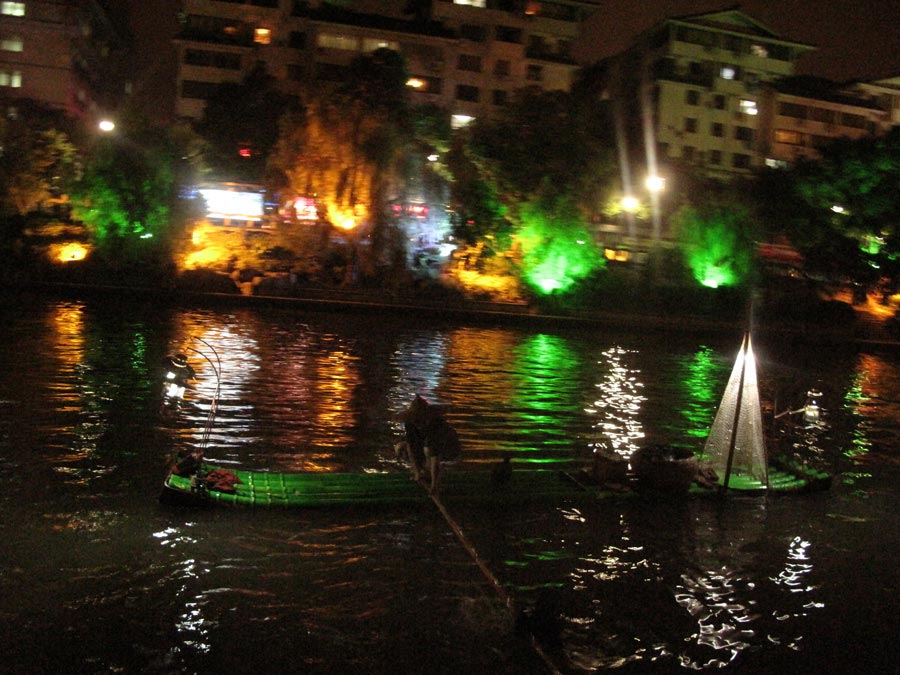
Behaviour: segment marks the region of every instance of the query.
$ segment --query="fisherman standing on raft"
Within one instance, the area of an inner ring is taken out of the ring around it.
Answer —
[[[405,448],[411,466],[414,480],[419,481],[426,466],[430,476],[429,492],[434,495],[438,491],[441,462],[453,460],[459,457],[461,448],[457,433],[444,416],[445,410],[444,406],[431,404],[417,393],[414,399],[402,416],[405,429],[405,440],[396,446],[398,457]]]

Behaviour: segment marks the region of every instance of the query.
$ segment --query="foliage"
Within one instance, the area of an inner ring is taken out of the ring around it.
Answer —
[[[73,216],[87,225],[99,249],[116,260],[120,255],[132,258],[162,256],[172,237],[179,235],[178,226],[197,214],[180,197],[182,185],[190,184],[187,167],[183,166],[184,153],[172,134],[166,129],[129,129],[124,127],[114,134],[97,139],[87,156],[83,174],[73,193]]]
[[[5,119],[0,127],[0,196],[3,212],[22,216],[66,201],[68,188],[78,169],[78,157],[68,129],[70,124],[60,113],[42,108],[34,104],[22,104],[16,117]]]
[[[305,111],[283,118],[280,137],[271,161],[271,168],[281,174],[283,183],[292,193],[319,199],[328,219],[335,225],[349,231],[367,225],[371,227],[373,256],[368,262],[370,271],[382,255],[397,257],[396,239],[387,232],[386,212],[389,195],[403,182],[406,155],[413,133],[406,98],[406,76],[403,62],[399,55],[391,50],[382,49],[354,59],[344,80],[337,86],[308,91]]]
[[[258,183],[265,179],[266,162],[278,139],[279,119],[294,106],[292,99],[277,91],[274,79],[265,70],[264,65],[259,65],[250,72],[241,83],[221,83],[208,100],[202,117],[194,128],[207,144],[206,160],[218,180]]]
[[[521,248],[523,275],[528,284],[538,292],[546,294],[566,291],[576,282],[586,277],[604,266],[604,261],[576,210],[569,202],[560,199],[552,210],[545,209],[535,203],[524,204],[521,210],[522,225],[518,233],[517,239]]]
[[[806,258],[808,271],[829,278],[849,278],[867,285],[883,274],[900,279],[896,263],[900,249],[900,129],[895,128],[885,136],[856,139],[839,139],[821,149],[821,160],[802,162],[789,170],[763,176],[758,193],[758,201],[770,220],[779,223]]]
[[[684,206],[675,214],[674,221],[676,232],[687,262],[699,284],[712,288],[737,285],[747,280],[753,257],[753,239],[750,215],[745,209],[738,206],[729,206],[712,203],[704,206]]]

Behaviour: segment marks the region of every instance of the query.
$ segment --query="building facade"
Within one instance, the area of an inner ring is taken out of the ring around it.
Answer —
[[[13,108],[16,99],[29,99],[49,105],[89,124],[94,124],[99,118],[115,109],[124,92],[125,79],[120,67],[124,47],[121,38],[104,9],[95,0],[3,0],[0,4],[0,100]]]
[[[578,67],[570,53],[582,23],[601,3],[579,1],[439,0],[411,3],[401,1],[333,3],[320,1],[258,0],[251,2],[227,2],[216,0],[185,0],[182,30],[176,41],[178,68],[177,115],[193,119],[202,116],[206,100],[220,82],[238,82],[261,61],[285,93],[299,93],[309,80],[340,81],[354,57],[382,48],[394,49],[404,57],[415,102],[433,104],[450,111],[457,126],[479,115],[490,115],[509,101],[515,92],[528,86],[547,91],[568,90]]]
[[[730,10],[667,19],[639,37],[629,50],[604,62],[606,96],[617,100],[630,157],[626,161],[655,173],[665,173],[667,165],[682,165],[709,176],[727,178],[749,174],[758,168],[783,166],[802,159],[817,159],[820,147],[837,138],[853,138],[881,134],[900,123],[900,77],[841,84],[794,75],[796,61],[815,47],[781,37],[742,11]]]

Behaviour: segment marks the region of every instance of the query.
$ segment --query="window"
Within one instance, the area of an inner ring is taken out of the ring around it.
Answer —
[[[836,120],[836,110],[816,107],[810,107],[808,111],[809,115],[809,119],[829,124],[834,124]]]
[[[767,58],[769,54],[768,48],[764,45],[760,44],[752,44],[750,47],[750,53],[754,56],[765,58]]]
[[[542,81],[543,77],[543,67],[538,65],[528,65],[526,72],[526,80],[534,82],[538,82]]]
[[[684,123],[684,131],[690,133],[697,133],[697,118],[685,118]]]
[[[758,115],[758,110],[756,101],[748,99],[741,99],[739,106],[740,112],[744,113],[748,115]]]
[[[496,26],[495,33],[497,41],[517,44],[521,44],[522,40],[522,30],[505,26]]]
[[[241,66],[241,60],[240,55],[236,53],[211,51],[194,49],[186,49],[184,55],[184,63],[188,65],[234,70],[239,70]]]
[[[711,150],[709,154],[709,163],[712,165],[719,166],[722,162],[722,152],[719,150]]]
[[[700,99],[700,92],[695,90],[687,90],[685,94],[685,100],[688,105],[692,105],[694,106],[699,105]]]
[[[458,85],[456,89],[456,99],[459,100],[473,102],[478,102],[480,98],[480,93],[478,87],[467,85]]]
[[[23,37],[14,35],[0,38],[0,50],[12,52],[22,52],[24,47]]]
[[[485,42],[487,39],[487,30],[485,26],[466,24],[464,24],[459,27],[459,35],[461,39],[477,42]]]
[[[306,45],[306,34],[303,32],[291,31],[289,35],[288,42],[288,46],[292,48],[299,49],[305,49]]]
[[[486,0],[453,0],[453,4],[470,6],[484,8],[486,7]]]
[[[456,130],[465,127],[474,122],[475,118],[472,116],[464,114],[452,114],[451,117],[451,129]]]
[[[713,103],[714,108],[720,110],[726,110],[726,96],[724,95],[718,94],[714,96]]]
[[[0,70],[0,87],[20,88],[22,85],[22,81],[21,72],[16,70],[10,71]]]
[[[779,113],[784,116],[800,119],[807,119],[807,108],[805,106],[790,102],[781,102],[779,109]]]
[[[400,50],[399,44],[395,41],[386,40],[377,38],[363,38],[362,47],[362,51],[365,53],[370,53],[378,50],[379,49],[389,49],[393,51],[399,52]]]
[[[735,139],[743,141],[752,141],[753,139],[754,133],[752,128],[743,126],[736,126],[735,129]]]
[[[209,99],[219,84],[212,82],[204,82],[198,81],[186,80],[182,82],[181,91],[182,98],[201,99]]]
[[[459,70],[474,72],[482,72],[482,62],[481,57],[476,55],[460,54],[458,60],[457,66]]]
[[[272,38],[272,33],[271,29],[265,28],[256,28],[254,31],[254,43],[258,44],[265,45],[271,44]]]
[[[854,128],[866,128],[866,120],[864,116],[856,114],[846,113],[841,113],[841,124],[844,126]]]
[[[721,123],[715,122],[711,124],[711,135],[715,137],[720,137],[718,138],[724,137],[724,125]]]
[[[352,51],[358,51],[359,47],[358,41],[356,37],[343,35],[323,33],[318,35],[317,44],[319,47],[343,50]]]
[[[493,90],[492,95],[492,104],[499,106],[503,106],[507,104],[508,100],[508,93],[504,90]]]
[[[801,133],[797,131],[784,129],[776,129],[774,135],[774,139],[776,143],[796,145],[803,145],[803,138]]]
[[[751,159],[750,155],[735,153],[732,158],[732,167],[740,169],[749,169],[751,165]]]
[[[685,161],[689,162],[693,162],[695,158],[695,148],[692,146],[683,146],[682,151],[682,157]]]
[[[4,1],[0,3],[0,14],[10,16],[25,17],[25,2],[20,2]]]
[[[421,93],[434,94],[440,94],[442,91],[443,80],[441,78],[426,76],[417,76],[414,78],[410,78],[418,81],[418,86],[412,86],[408,80],[407,85],[412,87],[413,91]]]
[[[723,66],[720,70],[720,78],[727,80],[734,80],[737,76],[737,72],[735,67],[731,66]]]
[[[510,61],[506,60],[497,60],[494,67],[494,76],[498,78],[506,78],[510,76],[511,70],[511,66]]]

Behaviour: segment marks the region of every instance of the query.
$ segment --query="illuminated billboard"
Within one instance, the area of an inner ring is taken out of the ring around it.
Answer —
[[[202,188],[198,190],[206,202],[206,218],[213,220],[228,220],[259,221],[263,219],[264,211],[264,194],[260,191],[232,190],[217,188]]]

